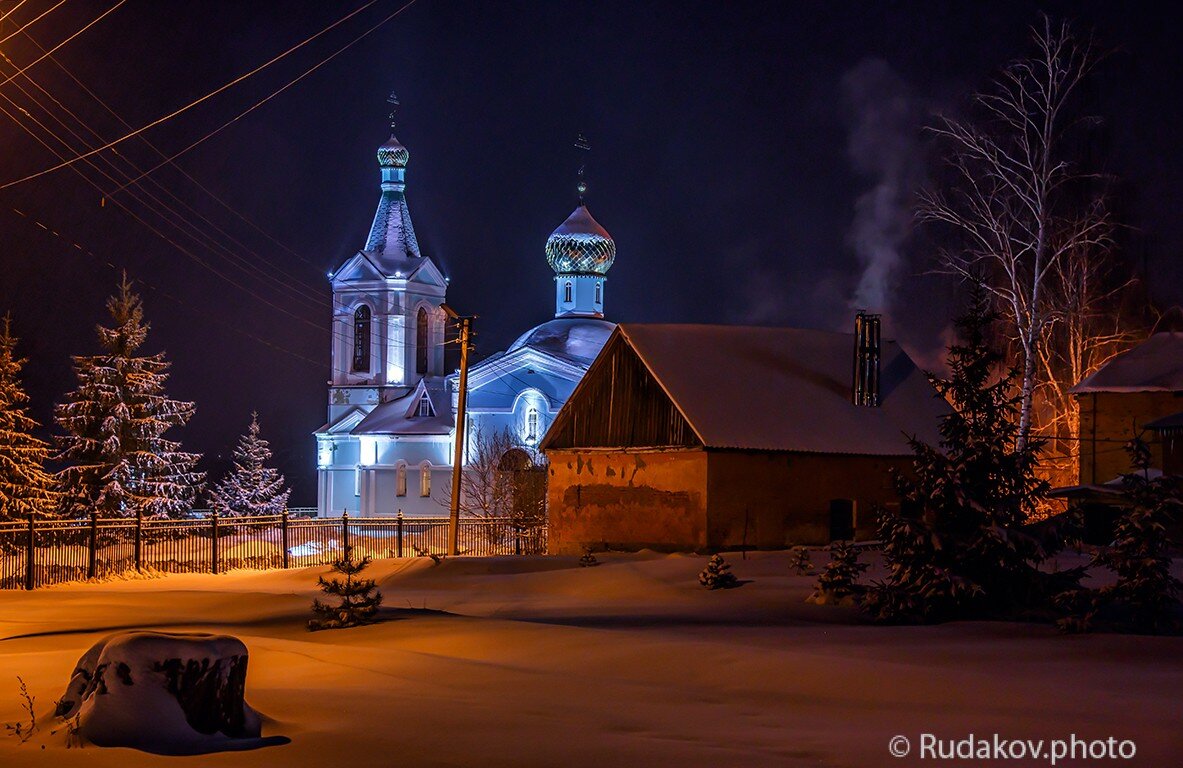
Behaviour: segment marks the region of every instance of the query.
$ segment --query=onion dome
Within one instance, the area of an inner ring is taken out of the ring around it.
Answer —
[[[409,153],[406,147],[401,144],[396,137],[392,134],[389,139],[378,148],[377,153],[378,162],[381,167],[401,168],[405,168],[409,159]]]
[[[609,234],[591,215],[586,206],[580,205],[548,238],[546,246],[547,261],[557,274],[576,274],[605,275],[614,262],[617,247]]]

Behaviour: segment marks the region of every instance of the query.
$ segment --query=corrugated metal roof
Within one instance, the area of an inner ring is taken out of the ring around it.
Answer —
[[[881,357],[881,406],[860,408],[851,402],[854,335],[805,329],[706,325],[663,325],[621,324],[618,328],[708,448],[720,448],[895,456],[911,454],[905,437],[912,434],[933,445],[939,441],[938,423],[947,406],[902,348],[892,340],[883,341]]]
[[[1162,332],[1155,334],[1140,344],[1115,357],[1070,390],[1074,393],[1159,391],[1183,391],[1183,332]]]

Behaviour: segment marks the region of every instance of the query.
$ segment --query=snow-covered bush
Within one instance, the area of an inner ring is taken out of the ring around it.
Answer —
[[[587,549],[580,559],[578,564],[582,567],[592,567],[597,566],[600,564],[591,549]]]
[[[839,541],[830,545],[830,559],[817,580],[815,591],[806,601],[820,605],[855,605],[863,588],[858,583],[862,573],[867,569],[868,564],[859,562],[859,550],[849,542]]]
[[[341,558],[333,562],[332,570],[344,578],[325,579],[323,575],[318,578],[318,585],[325,594],[337,598],[337,604],[328,604],[318,599],[314,600],[312,607],[314,618],[308,621],[309,630],[345,628],[371,623],[375,618],[382,601],[382,594],[378,591],[374,580],[358,577],[371,563],[371,558],[367,556],[355,561],[352,556],[353,548],[347,545]]]
[[[706,567],[699,575],[699,583],[704,587],[711,590],[731,588],[738,585],[738,580],[730,571],[730,565],[718,554],[714,554],[709,560]]]
[[[807,575],[812,573],[814,568],[813,564],[810,558],[809,550],[804,546],[795,547],[791,550],[789,568],[798,575]]]

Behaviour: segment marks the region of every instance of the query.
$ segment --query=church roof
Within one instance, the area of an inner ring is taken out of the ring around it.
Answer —
[[[592,217],[586,206],[581,204],[569,216],[549,237],[545,249],[549,265],[559,274],[606,274],[614,262],[616,247],[614,241],[606,230]]]
[[[602,319],[583,317],[556,319],[540,324],[522,334],[509,348],[507,353],[528,346],[548,354],[587,366],[595,359],[616,325]]]
[[[854,334],[801,329],[707,325],[620,324],[605,348],[612,348],[618,338],[634,352],[691,427],[701,444],[708,448],[893,456],[909,455],[908,435],[935,445],[939,441],[938,421],[948,408],[899,344],[890,340],[883,341],[881,356],[881,404],[877,407],[856,406],[850,401]],[[604,352],[594,363],[563,411],[578,401],[596,375],[599,364],[611,357]],[[547,437],[557,434],[565,415],[561,411]]]
[[[1155,334],[1140,344],[1113,358],[1070,390],[1074,393],[1159,391],[1172,392],[1183,391],[1183,332],[1162,332]]]
[[[449,435],[454,426],[451,398],[445,387],[445,377],[428,377],[421,380],[419,384],[403,397],[379,405],[350,431],[351,435]],[[419,404],[425,393],[428,398],[433,412],[431,416],[418,416]]]
[[[394,277],[398,273],[407,276],[414,272],[423,262],[403,190],[383,188],[372,225],[363,252],[387,277]]]

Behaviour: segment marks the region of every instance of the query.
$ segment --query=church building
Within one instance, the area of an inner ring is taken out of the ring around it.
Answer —
[[[420,253],[405,196],[408,150],[393,136],[377,150],[382,192],[366,245],[331,274],[333,297],[332,375],[329,388],[328,422],[316,432],[318,464],[318,515],[405,516],[447,516],[459,378],[444,371],[445,299],[448,281],[430,258]],[[524,332],[509,348],[470,365],[468,385],[466,455],[472,455],[474,441],[506,429],[527,454],[534,453],[546,430],[616,326],[604,319],[605,277],[615,258],[615,243],[580,201],[580,205],[548,238],[544,254],[555,273],[554,318]]]

